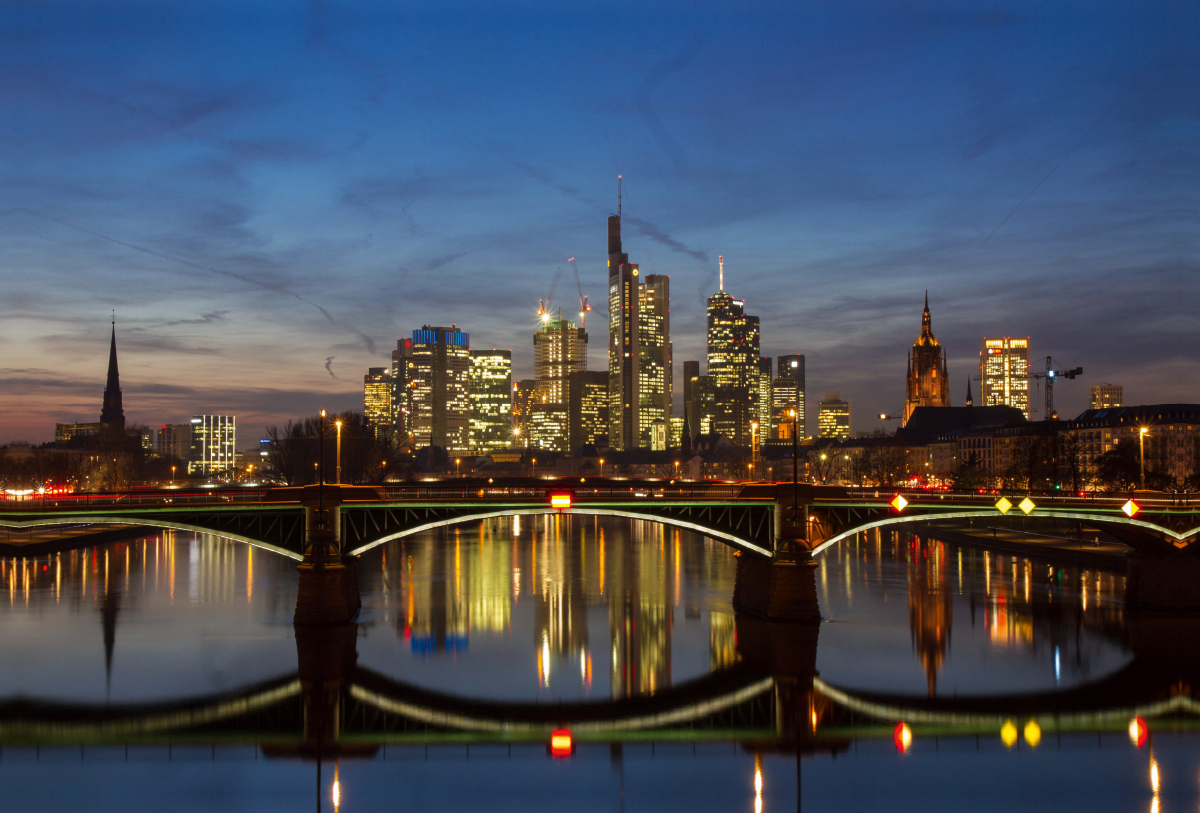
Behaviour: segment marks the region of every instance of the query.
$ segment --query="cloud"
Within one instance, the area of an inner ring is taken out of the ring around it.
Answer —
[[[637,109],[658,145],[671,157],[676,170],[684,173],[687,169],[687,158],[683,150],[667,131],[661,122],[653,106],[652,95],[657,86],[668,76],[683,70],[690,64],[701,48],[702,40],[698,33],[692,35],[678,53],[653,65],[640,87],[637,96]]]
[[[324,366],[327,371],[332,378],[337,378],[332,369],[332,363],[336,357],[330,356],[326,357]]]

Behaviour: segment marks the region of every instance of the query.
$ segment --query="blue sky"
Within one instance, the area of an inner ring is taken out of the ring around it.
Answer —
[[[402,9],[361,4],[179,4],[135,2],[0,6],[0,172],[0,441],[50,439],[55,421],[96,420],[103,386],[109,313],[116,309],[127,417],[153,426],[206,411],[237,414],[246,444],[267,424],[314,409],[361,407],[361,376],[416,326],[455,323],[470,331],[473,346],[513,348],[516,376],[531,377],[534,310],[562,265],[555,303],[573,311],[577,296],[566,259],[575,256],[592,303],[604,302],[605,219],[616,207],[616,174],[624,175],[625,249],[645,272],[671,275],[677,402],[683,359],[703,358],[704,298],[716,289],[717,255],[726,257],[726,288],[762,319],[763,354],[805,353],[811,413],[822,392],[835,389],[854,402],[855,430],[875,427],[871,414],[903,406],[905,353],[919,332],[922,294],[928,288],[935,332],[947,347],[955,404],[961,401],[983,335],[1031,335],[1032,353],[1086,369],[1057,393],[1062,414],[1085,408],[1089,383],[1124,383],[1127,402],[1199,401],[1200,14],[1194,4],[881,3],[745,4],[405,4]],[[607,333],[602,312],[592,312],[590,367],[602,370]]]

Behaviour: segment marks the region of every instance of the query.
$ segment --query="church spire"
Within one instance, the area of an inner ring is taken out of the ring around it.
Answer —
[[[969,407],[973,405],[973,400],[971,388],[971,382],[968,376],[968,384],[965,405]]]
[[[103,400],[100,422],[118,428],[123,433],[125,423],[119,377],[116,346],[115,341],[115,314],[113,318],[107,379]]]

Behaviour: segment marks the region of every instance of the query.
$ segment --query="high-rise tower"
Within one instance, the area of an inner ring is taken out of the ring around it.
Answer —
[[[1008,337],[992,338],[985,338],[980,343],[981,406],[1007,405],[1022,410],[1027,420],[1030,414],[1029,395],[1029,337],[1017,338]]]
[[[948,407],[950,403],[945,354],[931,328],[931,320],[926,291],[921,333],[914,343],[908,365],[905,408],[902,422],[906,424],[913,411],[920,406],[939,406]]]
[[[621,217],[619,205],[618,214],[608,217],[608,269],[610,318],[609,357],[609,441],[613,449],[628,450],[650,447],[650,430],[656,420],[668,421],[672,411],[672,358],[669,317],[669,278],[664,275],[649,275],[643,278],[637,264],[631,264],[621,245]]]
[[[412,356],[409,362],[409,416],[415,449],[431,445],[440,447],[450,454],[468,452],[469,445],[470,411],[469,386],[470,358],[469,335],[455,327],[437,327],[426,325],[412,333]]]
[[[720,261],[720,290],[707,300],[707,375],[713,387],[716,411],[713,431],[724,434],[736,445],[751,446],[751,424],[758,421],[758,381],[760,373],[760,349],[759,317],[744,314],[744,301],[736,300],[723,290],[723,256]]]
[[[125,416],[123,411],[122,394],[120,387],[116,346],[115,341],[115,317],[112,324],[112,332],[106,385],[103,397],[102,410],[100,417],[100,423],[104,424],[115,430],[119,434],[123,434],[125,427]]]

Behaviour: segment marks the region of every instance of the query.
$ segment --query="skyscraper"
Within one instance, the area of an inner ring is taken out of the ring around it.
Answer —
[[[751,446],[751,423],[758,420],[758,384],[760,357],[759,318],[744,313],[744,301],[733,299],[723,288],[723,256],[720,261],[720,290],[707,300],[707,374],[713,388],[716,412],[713,431],[725,434],[734,444]]]
[[[192,416],[191,423],[191,444],[188,470],[190,474],[214,475],[233,469],[235,461],[236,439],[236,416],[208,415]]]
[[[364,417],[371,425],[376,438],[391,434],[393,427],[393,409],[392,405],[394,389],[392,376],[386,367],[370,368],[364,378]]]
[[[512,422],[513,416],[511,371],[512,363],[510,350],[473,350],[470,354],[470,447],[473,451],[488,452],[508,448],[512,441]]]
[[[772,421],[772,372],[773,368],[772,359],[768,357],[763,357],[759,359],[757,383],[755,394],[756,415],[754,421],[757,425],[760,444],[770,439],[772,433],[771,429]]]
[[[819,403],[818,422],[818,429],[820,437],[842,440],[848,439],[852,436],[851,413],[851,402],[840,400],[840,392],[825,392],[823,400]]]
[[[414,440],[412,423],[410,419],[410,397],[411,367],[413,355],[411,338],[397,340],[397,348],[391,352],[391,375],[393,388],[392,397],[392,420],[398,437],[404,442]]]
[[[613,448],[623,450],[649,447],[651,428],[655,421],[669,419],[672,408],[672,358],[669,317],[669,278],[664,275],[649,275],[642,279],[638,265],[629,263],[628,255],[622,252],[620,207],[618,213],[608,218],[608,271],[610,322],[609,327],[609,441]]]
[[[548,314],[543,317],[543,325],[533,336],[534,349],[536,393],[531,410],[531,443],[534,447],[569,452],[570,438],[568,407],[568,378],[573,373],[586,370],[587,358],[587,333],[563,318],[551,319]]]
[[[905,406],[903,420],[906,425],[914,409],[920,406],[937,406],[948,407],[950,403],[946,361],[944,351],[931,329],[931,319],[926,292],[921,333],[913,345],[908,365]]]
[[[1028,420],[1030,415],[1029,394],[1029,338],[985,338],[981,342],[980,358],[981,402],[983,406],[1007,405],[1020,409]]]
[[[608,374],[603,371],[578,371],[570,374],[568,381],[568,410],[569,442],[567,451],[575,453],[583,444],[596,444],[600,442],[607,446],[608,420]]]
[[[412,357],[409,364],[409,416],[415,448],[437,446],[452,454],[469,452],[470,401],[469,392],[470,350],[468,333],[458,330],[457,326],[437,327],[427,325],[412,332]]]
[[[514,383],[512,396],[513,408],[513,425],[512,429],[514,445],[521,446],[527,446],[530,438],[531,424],[531,409],[535,402],[536,388],[536,381],[532,379],[524,379]]]
[[[100,423],[108,426],[119,435],[123,435],[125,428],[125,416],[123,411],[122,394],[120,387],[116,347],[115,342],[115,317],[112,324],[112,332],[106,386],[104,392]]]
[[[806,422],[805,371],[805,356],[800,354],[777,356],[777,379],[786,378],[794,382],[796,390],[796,405],[787,407],[798,411],[798,431],[800,438],[807,437]]]
[[[772,383],[772,437],[779,439],[790,439],[794,430],[802,437],[804,424],[802,414],[799,410],[800,394],[794,378],[778,375]],[[798,412],[794,417],[793,411]]]

